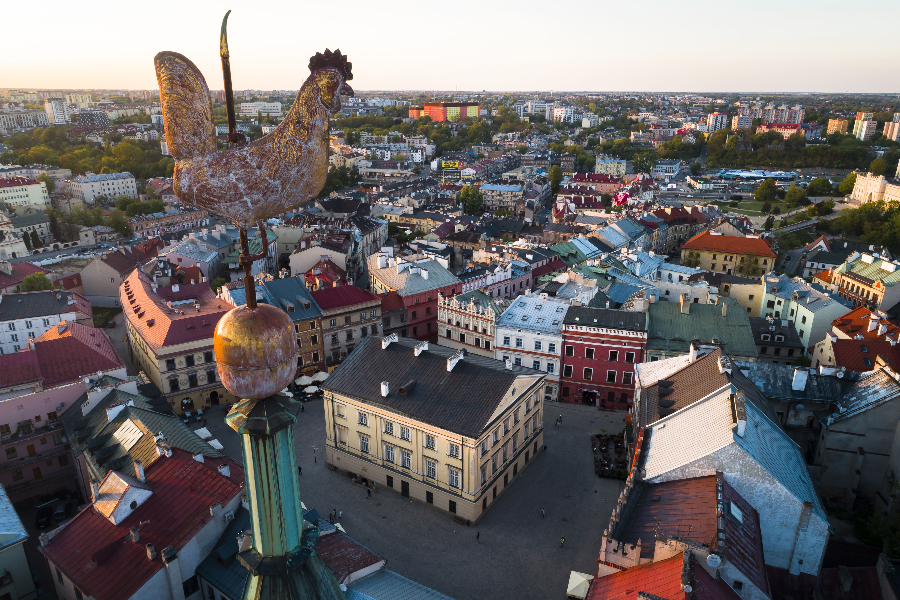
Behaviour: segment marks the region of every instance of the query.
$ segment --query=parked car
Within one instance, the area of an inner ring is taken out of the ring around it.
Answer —
[[[106,324],[106,328],[111,329],[116,327],[116,325],[115,321],[111,320]]]
[[[65,501],[60,501],[57,505],[53,515],[54,520],[56,523],[60,523],[70,517],[75,507],[74,501],[70,499]]]

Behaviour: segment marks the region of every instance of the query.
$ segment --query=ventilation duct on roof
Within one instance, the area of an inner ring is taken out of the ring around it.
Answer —
[[[416,385],[415,380],[411,380],[399,388],[399,394],[405,396],[410,395],[414,389]]]

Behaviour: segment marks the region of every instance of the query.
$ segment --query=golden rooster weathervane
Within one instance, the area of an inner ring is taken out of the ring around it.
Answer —
[[[228,123],[228,150],[218,151],[209,90],[202,73],[189,59],[176,52],[159,52],[154,61],[158,80],[166,139],[170,153],[176,159],[173,188],[180,199],[231,220],[239,227],[241,248],[240,263],[245,272],[245,286],[248,308],[256,308],[255,290],[251,270],[252,262],[266,256],[268,242],[263,221],[291,209],[316,196],[325,184],[328,165],[328,132],[330,115],[340,109],[340,95],[353,96],[353,90],[346,82],[352,78],[351,64],[339,51],[318,53],[309,60],[310,73],[283,121],[269,134],[249,143],[237,130],[226,31],[229,10],[223,19],[220,40],[220,55],[222,62]],[[247,230],[258,224],[262,239],[262,251],[255,255],[250,255]]]

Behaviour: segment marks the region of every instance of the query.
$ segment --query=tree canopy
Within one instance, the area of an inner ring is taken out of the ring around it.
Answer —
[[[47,290],[53,289],[53,282],[43,273],[33,273],[25,277],[21,285],[23,291],[29,292]]]
[[[484,201],[483,193],[477,188],[473,186],[467,185],[462,188],[459,197],[459,201],[464,207],[465,212],[471,215],[480,214]]]

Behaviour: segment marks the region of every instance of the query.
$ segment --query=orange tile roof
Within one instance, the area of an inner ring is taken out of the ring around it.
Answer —
[[[900,332],[900,328],[892,322],[878,314],[871,311],[863,305],[832,321],[833,327],[849,337],[854,338],[858,335],[867,340],[876,340],[885,336],[890,336],[896,339],[896,334]],[[870,317],[874,314],[878,317],[877,325],[874,330],[869,331]],[[882,324],[886,326],[885,332],[879,335],[879,329]]]
[[[826,271],[821,271],[812,275],[813,278],[818,279],[826,283],[832,283],[832,278],[830,270],[824,270]]]
[[[705,251],[724,252],[742,255],[748,255],[775,258],[775,254],[765,241],[756,237],[744,237],[720,235],[714,235],[708,230],[689,239],[682,245],[682,249]]]
[[[159,286],[155,293],[152,288],[154,282],[137,268],[128,277],[120,288],[119,297],[125,316],[143,339],[158,356],[165,347],[206,340],[211,347],[214,331],[219,319],[233,307],[227,302],[217,298],[207,282],[180,285],[176,292],[174,286]],[[176,302],[195,299],[199,304],[198,310],[194,303],[174,304],[171,308],[166,302]]]
[[[651,563],[647,563],[616,573],[592,580],[585,600],[637,600],[640,591],[668,600],[685,600],[688,596],[681,587],[684,554],[680,553],[668,559]]]

